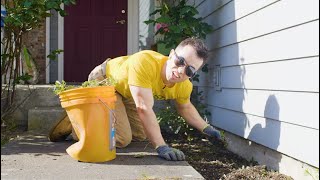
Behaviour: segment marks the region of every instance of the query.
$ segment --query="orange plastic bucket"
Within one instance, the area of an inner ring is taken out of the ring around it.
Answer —
[[[74,159],[85,162],[105,162],[116,158],[115,135],[115,129],[114,125],[115,121],[114,111],[116,98],[114,86],[99,86],[97,87],[78,88],[65,91],[59,94],[61,105],[66,111],[77,136],[80,140],[66,149],[67,153]]]

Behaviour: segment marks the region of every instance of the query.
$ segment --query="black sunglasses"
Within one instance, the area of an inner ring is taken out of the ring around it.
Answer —
[[[174,59],[174,62],[176,66],[181,67],[185,66],[185,72],[188,77],[192,78],[196,73],[196,69],[193,67],[188,65],[186,62],[185,58],[177,55],[178,54],[174,51],[176,50],[173,50],[175,55],[177,58]]]

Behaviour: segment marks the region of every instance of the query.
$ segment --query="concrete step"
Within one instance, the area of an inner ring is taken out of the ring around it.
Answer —
[[[59,97],[53,93],[53,85],[29,85],[31,86],[23,85],[17,85],[15,94],[15,101],[14,103],[19,106],[18,107],[11,115],[15,122],[14,123],[18,126],[24,128],[22,129],[27,129],[28,127],[28,116],[29,110],[34,109],[37,107],[61,107]]]
[[[28,131],[32,131],[32,132],[48,134],[50,130],[53,126],[55,124],[62,118],[66,115],[66,113],[64,109],[60,107],[36,107],[32,109],[29,109],[28,114]]]
[[[16,89],[16,101],[18,102],[26,99],[29,102],[25,102],[36,107],[45,107],[60,106],[60,102],[59,98],[53,91],[53,85],[31,85],[33,86],[18,85]]]

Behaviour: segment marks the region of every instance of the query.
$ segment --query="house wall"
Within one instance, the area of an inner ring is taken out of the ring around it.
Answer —
[[[210,49],[209,73],[201,75],[201,81],[196,86],[205,92],[208,107],[212,114],[210,121],[214,125],[228,132],[256,143],[313,166],[319,168],[319,39],[319,1],[315,0],[304,1],[296,0],[265,0],[261,1],[251,0],[222,0],[212,1],[208,0],[196,1],[189,0],[188,3],[195,3],[203,19],[214,27],[214,32],[207,36],[206,42]],[[281,157],[279,161],[277,169],[281,171]]]

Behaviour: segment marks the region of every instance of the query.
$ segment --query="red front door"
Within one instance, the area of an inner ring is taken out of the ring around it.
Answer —
[[[73,6],[66,6],[66,10],[68,14],[64,19],[64,80],[67,82],[82,82],[86,81],[89,74],[94,67],[102,63],[108,57],[113,58],[118,56],[127,55],[127,0],[76,0],[77,4]]]

